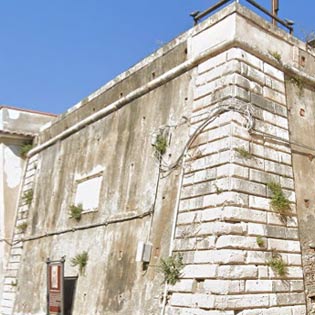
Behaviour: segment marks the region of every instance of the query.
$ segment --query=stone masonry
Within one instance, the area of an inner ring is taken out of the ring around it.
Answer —
[[[232,103],[238,100],[239,106],[247,107],[252,113],[254,121],[254,127],[249,133],[244,126],[247,120],[235,111],[227,112],[219,116],[202,130],[188,151],[185,167],[173,252],[183,254],[185,266],[181,281],[170,290],[170,305],[167,314],[266,315],[276,314],[301,315],[306,313],[301,254],[295,205],[294,182],[292,168],[291,150],[288,144],[289,137],[284,80],[284,74],[272,66],[241,49],[233,48],[210,59],[199,65],[194,97],[194,107],[191,130],[201,124],[211,109],[224,103]],[[278,182],[291,202],[292,213],[285,220],[269,206],[271,193],[267,187],[268,182]],[[287,268],[287,276],[281,277],[268,264],[275,252],[281,256]],[[243,157],[241,148],[250,154]],[[260,245],[257,239],[263,240]]]

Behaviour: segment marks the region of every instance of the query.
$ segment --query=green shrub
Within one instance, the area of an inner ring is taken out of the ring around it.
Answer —
[[[167,147],[167,137],[161,134],[158,134],[156,138],[156,140],[154,144],[155,149],[157,154],[160,156],[165,154]]]
[[[215,183],[214,186],[216,190],[216,194],[221,194],[223,191],[223,189],[218,187]]]
[[[183,257],[180,253],[176,255],[168,257],[165,259],[160,258],[159,270],[164,276],[164,281],[168,284],[175,285],[181,275],[181,271],[184,267],[183,262]]]
[[[290,82],[296,86],[299,90],[299,96],[302,96],[304,89],[304,85],[302,79],[299,77],[295,76],[290,78]]]
[[[33,189],[28,189],[30,190],[25,191],[22,197],[22,198],[26,205],[30,206],[32,202],[33,198]]]
[[[271,201],[270,203],[273,209],[282,215],[286,215],[291,208],[290,207],[290,203],[289,201],[284,194],[281,187],[278,183],[272,182],[268,182],[267,186],[270,190],[272,193]]]
[[[262,237],[261,236],[257,236],[256,238],[256,242],[259,247],[264,247],[265,245],[265,243]]]
[[[84,275],[86,266],[87,266],[88,258],[88,253],[87,251],[83,251],[82,253],[77,255],[71,259],[71,266],[74,267],[78,266],[80,275]]]
[[[24,158],[24,160],[27,156],[27,153],[33,148],[33,144],[31,143],[24,143],[20,148],[20,157]]]
[[[22,222],[24,223],[19,224],[17,227],[18,230],[22,233],[24,233],[26,230],[28,225],[27,222]]]
[[[269,50],[269,52],[274,59],[276,59],[280,64],[281,60],[281,54],[279,52],[275,51],[271,52]]]
[[[70,211],[70,217],[75,219],[76,221],[80,221],[82,214],[83,210],[83,206],[81,203],[77,205],[70,205],[69,209]]]
[[[237,147],[239,148],[234,148],[235,151],[243,158],[248,159],[252,158],[252,154],[244,148],[242,147]]]
[[[267,262],[267,265],[272,268],[274,272],[275,272],[280,276],[285,276],[287,273],[287,268],[281,256],[277,253],[273,253],[272,255],[272,259]]]

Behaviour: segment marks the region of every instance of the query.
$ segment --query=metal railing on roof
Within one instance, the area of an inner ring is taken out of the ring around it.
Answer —
[[[272,1],[273,7],[272,12],[271,12],[265,8],[255,1],[253,0],[243,0],[249,3],[256,8],[261,11],[265,14],[272,18],[273,24],[277,25],[276,24],[277,22],[289,30],[290,34],[294,33],[293,32],[293,26],[294,22],[290,21],[284,20],[278,17],[277,13],[278,11],[278,4],[279,4],[278,0],[274,0]],[[191,16],[193,17],[195,25],[203,18],[228,3],[233,1],[234,3],[235,1],[239,2],[239,0],[221,0],[209,8],[202,12],[197,11],[192,13]]]

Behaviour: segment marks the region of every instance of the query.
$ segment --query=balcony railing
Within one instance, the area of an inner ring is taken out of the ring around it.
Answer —
[[[293,22],[285,20],[279,18],[277,14],[278,8],[275,7],[276,0],[273,0],[273,8],[272,12],[268,10],[255,1],[253,0],[244,0],[268,16],[272,18],[273,23],[276,24],[277,22],[286,28],[292,35],[293,31]],[[197,11],[191,14],[194,20],[195,25],[203,18],[226,4],[233,1],[231,0],[221,0],[209,8],[202,12]],[[239,2],[239,0],[233,0],[235,2]]]

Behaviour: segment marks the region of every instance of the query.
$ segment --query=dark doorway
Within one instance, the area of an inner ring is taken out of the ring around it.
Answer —
[[[78,277],[65,277],[64,280],[64,315],[71,315],[72,313],[73,304],[75,293],[77,278]]]

